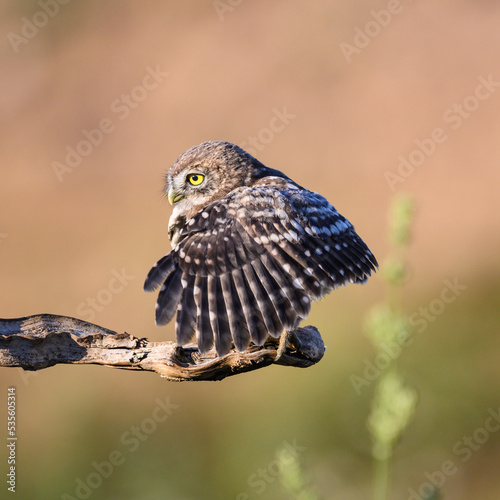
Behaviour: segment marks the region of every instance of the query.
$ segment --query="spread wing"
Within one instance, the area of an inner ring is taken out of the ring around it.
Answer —
[[[350,282],[363,284],[377,265],[376,259],[348,221],[342,216],[320,195],[310,192],[282,179],[268,177],[249,187],[240,187],[225,197],[211,203],[193,217],[182,230],[180,243],[153,267],[147,277],[144,287],[147,292],[162,284],[156,307],[156,324],[161,325],[168,323],[177,311],[176,324],[177,342],[181,345],[189,342],[195,333],[201,351],[206,352],[214,343],[219,356],[231,350],[231,342],[241,351],[247,348],[250,340],[260,346],[270,335],[278,338],[284,329],[292,330],[309,314],[311,303],[338,286]]]

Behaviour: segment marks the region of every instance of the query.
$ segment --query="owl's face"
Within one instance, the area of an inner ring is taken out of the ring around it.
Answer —
[[[166,186],[166,191],[169,201],[174,207],[169,223],[169,236],[174,246],[177,244],[180,230],[190,218],[211,202],[225,196],[238,187],[251,185],[258,178],[262,177],[269,170],[256,159],[234,144],[221,141],[210,141],[194,147],[190,149],[181,155],[167,173]]]

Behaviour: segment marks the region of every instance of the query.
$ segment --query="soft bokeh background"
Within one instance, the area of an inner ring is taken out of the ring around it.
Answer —
[[[443,482],[445,498],[495,500],[500,497],[500,432],[477,431],[500,406],[499,259],[500,85],[482,91],[480,102],[472,98],[481,78],[500,83],[500,3],[491,0],[347,1],[103,1],[68,2],[36,32],[26,25],[34,19],[43,24],[42,2],[9,0],[1,5],[0,152],[0,316],[15,317],[44,312],[80,317],[110,328],[157,340],[174,338],[172,325],[158,330],[153,324],[154,296],[142,293],[143,280],[152,263],[169,249],[166,231],[170,208],[161,194],[164,172],[184,149],[208,139],[225,139],[251,148],[251,136],[260,138],[251,150],[264,164],[284,171],[301,184],[323,193],[351,220],[381,262],[388,255],[387,210],[394,192],[412,192],[418,207],[410,253],[411,278],[405,287],[404,306],[409,315],[432,305],[436,311],[399,358],[400,371],[419,394],[419,407],[395,454],[392,499],[406,498],[448,459],[456,463],[456,471]],[[374,389],[372,382],[356,393],[351,376],[360,376],[375,355],[363,331],[363,316],[384,296],[384,283],[377,274],[366,286],[345,287],[314,306],[308,322],[318,326],[329,349],[319,365],[305,370],[271,367],[216,383],[172,384],[152,375],[87,366],[59,366],[31,374],[15,369],[1,369],[0,426],[5,429],[6,387],[16,385],[18,396],[18,499],[83,497],[90,492],[77,491],[78,479],[95,478],[93,462],[103,463],[116,450],[125,458],[91,493],[91,499],[179,499],[288,498],[277,480],[275,459],[286,444],[299,446],[298,458],[313,490],[323,499],[368,499],[371,495],[370,439],[365,423]],[[418,141],[442,127],[448,139],[391,190],[386,173],[398,174],[399,155],[409,158]],[[105,118],[113,129],[71,171],[55,173],[54,162],[66,163],[67,147],[73,148]],[[167,420],[149,428],[158,399],[178,405]],[[438,301],[447,279],[468,287],[442,308]],[[115,272],[127,275],[122,291],[111,296],[106,291]],[[400,11],[377,28],[374,14],[390,4]],[[346,58],[340,44],[361,44],[365,25],[373,37]],[[149,68],[160,72],[156,89],[140,91]],[[135,425],[151,432],[133,446],[128,440]],[[267,130],[278,112],[289,117],[272,133]],[[122,95],[133,91],[138,102],[123,106]],[[89,298],[108,302],[97,310],[86,305]],[[2,478],[7,469],[5,449],[0,455]],[[453,106],[464,103],[471,110],[458,115]],[[259,469],[267,471],[267,479],[256,480]],[[474,448],[468,457],[456,451]]]

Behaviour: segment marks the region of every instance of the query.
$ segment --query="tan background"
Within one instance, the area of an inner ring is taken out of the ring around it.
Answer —
[[[393,192],[386,179],[387,172],[397,173],[400,154],[407,158],[438,127],[448,138],[394,190],[414,194],[418,209],[410,253],[411,277],[405,289],[404,305],[409,314],[439,298],[445,278],[468,287],[424,328],[400,358],[400,370],[420,394],[416,415],[395,453],[393,499],[408,498],[408,488],[416,489],[447,460],[455,461],[458,471],[444,481],[445,498],[495,500],[500,496],[500,432],[490,434],[466,462],[453,452],[455,444],[482,427],[489,411],[499,409],[499,167],[500,86],[478,103],[472,97],[482,77],[500,83],[500,5],[493,1],[326,1],[90,1],[54,6],[58,12],[21,43],[24,19],[44,21],[41,5],[31,1],[6,1],[1,5],[0,152],[0,315],[8,318],[43,312],[82,317],[106,327],[158,340],[174,338],[172,326],[156,330],[153,322],[154,296],[142,293],[142,282],[151,264],[169,249],[166,232],[170,208],[161,193],[164,172],[186,148],[209,139],[224,139],[243,145],[254,135],[262,138],[256,156],[267,165],[284,171],[302,185],[325,195],[351,221],[382,263],[387,253],[387,211]],[[286,497],[275,475],[262,492],[250,480],[259,468],[267,469],[286,442],[307,448],[298,455],[305,474],[321,498],[363,499],[370,498],[370,439],[365,426],[373,385],[356,394],[349,377],[361,374],[374,353],[362,330],[362,315],[383,296],[384,285],[378,276],[363,287],[346,287],[314,306],[309,322],[319,327],[330,350],[318,367],[299,370],[274,367],[214,384],[170,384],[152,375],[108,370],[97,367],[56,367],[28,376],[17,370],[2,369],[2,395],[11,384],[18,390],[18,498],[56,498],[76,494],[77,478],[84,479],[116,449],[127,459],[92,492],[92,499],[202,499]],[[156,398],[168,398],[180,407],[132,452],[121,441],[123,434],[153,415]],[[56,176],[54,162],[64,163],[68,147],[73,148],[106,117],[115,128],[71,171]],[[149,66],[169,74],[155,88],[142,94],[127,116],[117,112],[116,101],[142,83]],[[347,60],[342,51],[364,27],[380,32]],[[270,136],[267,129],[277,110],[294,116]],[[106,293],[115,272],[130,276],[119,293]],[[385,27],[374,25],[374,13],[397,5]],[[477,108],[459,123],[453,107],[460,103]],[[89,298],[108,302],[97,310],[86,305]],[[0,396],[2,415],[6,397]]]

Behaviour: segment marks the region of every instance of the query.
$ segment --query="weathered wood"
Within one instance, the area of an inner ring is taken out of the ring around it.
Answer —
[[[225,356],[217,357],[214,349],[202,355],[194,343],[181,348],[174,342],[151,342],[144,338],[137,338],[125,332],[120,333],[74,318],[49,314],[43,314],[13,319],[0,319],[0,367],[21,367],[26,370],[38,370],[59,364],[97,364],[111,367],[155,372],[171,381],[221,380],[225,377],[261,368],[273,364],[276,356],[277,341],[269,340],[262,346],[251,345],[245,352],[241,353],[234,349]],[[284,366],[307,367],[319,362],[323,356],[325,349],[321,336],[315,327],[308,326],[295,331],[301,345],[298,349],[289,346],[283,355],[276,363]]]

